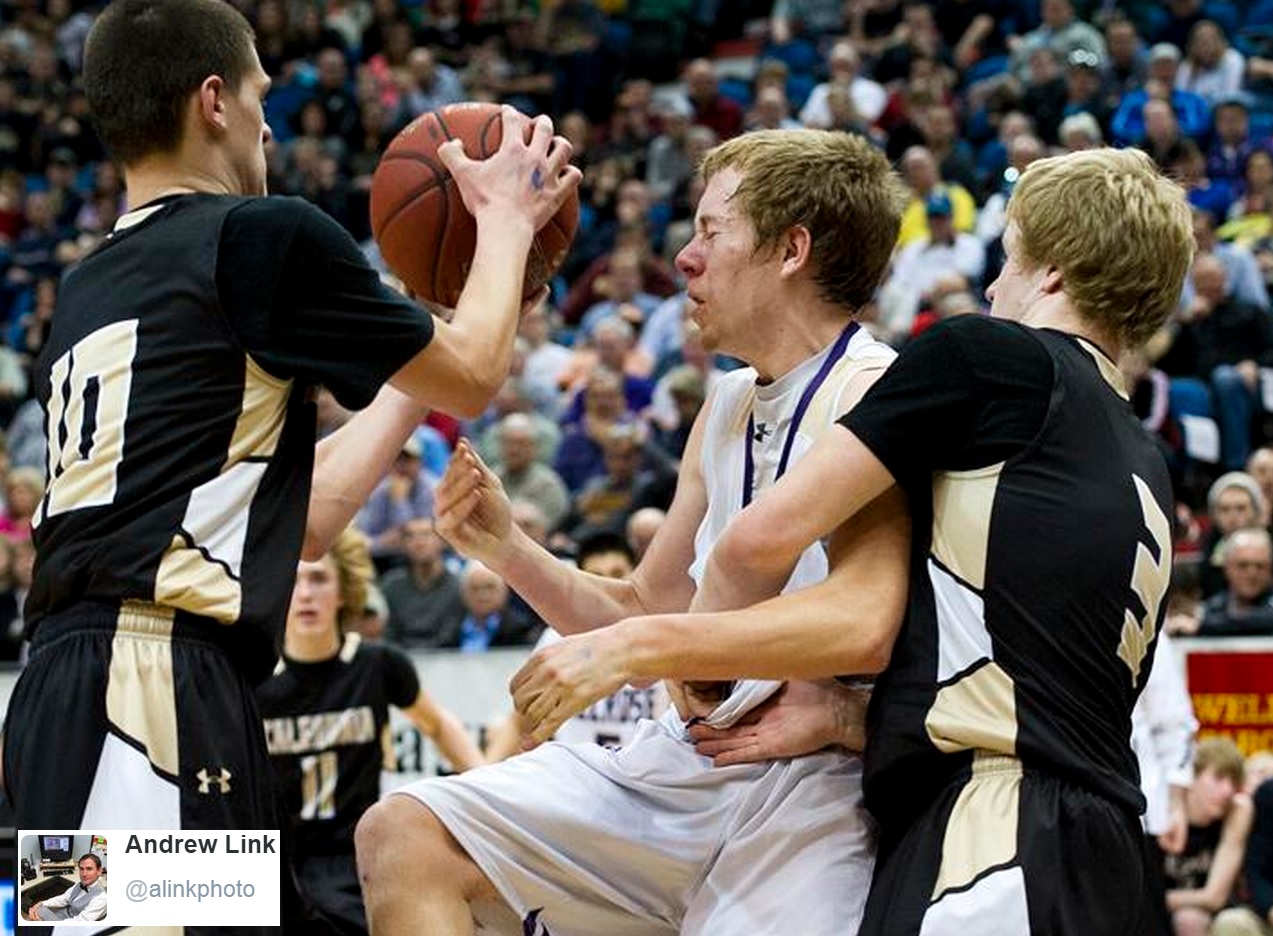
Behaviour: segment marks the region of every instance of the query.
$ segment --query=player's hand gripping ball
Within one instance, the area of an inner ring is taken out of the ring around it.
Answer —
[[[370,197],[371,228],[386,264],[418,298],[450,308],[456,305],[471,266],[476,244],[476,222],[466,209],[457,186],[436,150],[450,139],[461,139],[466,155],[473,159],[485,158],[498,149],[502,138],[501,106],[487,103],[460,103],[422,115],[401,131],[389,144],[373,176]],[[563,262],[579,223],[578,189],[574,189],[558,211],[536,235],[528,257],[523,295],[529,298],[552,277]],[[525,138],[529,142],[533,121],[523,117]]]

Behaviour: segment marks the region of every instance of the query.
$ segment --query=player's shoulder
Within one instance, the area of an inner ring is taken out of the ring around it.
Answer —
[[[731,399],[748,392],[755,386],[759,374],[752,366],[744,366],[727,372],[720,376],[714,383],[711,396],[717,402]]]
[[[323,232],[342,231],[337,222],[311,202],[297,196],[261,196],[244,198],[231,208],[227,218],[234,224],[249,224],[256,228],[280,233],[309,232]]]

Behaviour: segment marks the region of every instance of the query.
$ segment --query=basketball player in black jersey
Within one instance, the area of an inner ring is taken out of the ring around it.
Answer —
[[[438,704],[422,689],[413,663],[402,651],[390,646],[362,641],[357,633],[343,631],[344,622],[361,616],[373,571],[366,538],[347,528],[322,560],[299,563],[288,613],[283,655],[272,677],[256,689],[265,724],[266,739],[284,807],[290,861],[307,907],[317,912],[283,920],[300,931],[313,931],[325,920],[342,933],[365,933],[367,928],[355,863],[354,828],[360,816],[380,797],[380,778],[387,753],[391,753],[389,707],[396,707],[436,744],[452,768],[460,772],[483,762],[483,758],[457,718]]]
[[[466,417],[479,413],[503,381],[510,361],[531,237],[578,182],[568,146],[541,117],[526,143],[507,110],[503,145],[489,160],[469,161],[455,142],[439,150],[479,228],[476,256],[453,322],[442,323],[382,285],[351,238],[325,215],[301,200],[265,198],[263,98],[269,86],[246,18],[221,0],[115,0],[100,15],[87,41],[83,72],[95,125],[123,169],[131,208],[104,243],[66,276],[35,380],[47,413],[49,482],[33,524],[38,556],[26,612],[33,655],[13,694],[5,725],[3,774],[20,826],[95,828],[276,828],[268,791],[269,765],[252,686],[272,671],[299,554],[317,557],[349,520],[431,404]],[[320,385],[359,415],[315,449],[314,393]]]
[[[841,671],[831,636],[813,613],[824,594],[816,588],[746,607],[776,593],[802,550],[898,484],[911,504],[913,543],[907,619],[867,711],[865,803],[881,825],[880,852],[861,932],[870,936],[1004,936],[1139,933],[1145,908],[1138,814],[1144,809],[1130,737],[1131,710],[1149,673],[1171,568],[1172,495],[1165,463],[1129,406],[1116,361],[1152,334],[1177,302],[1194,247],[1184,195],[1139,151],[1095,150],[1036,162],[1021,176],[1009,206],[1004,270],[988,290],[992,316],[963,316],[936,326],[907,348],[856,408],[767,494],[737,516],[715,547],[695,609],[748,608],[734,613],[628,621],[542,650],[514,680],[518,707],[544,730],[624,680],[655,677],[813,676]],[[694,728],[697,737],[764,756],[760,725],[722,731]]]

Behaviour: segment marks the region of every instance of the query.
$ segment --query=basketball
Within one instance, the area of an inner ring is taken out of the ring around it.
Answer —
[[[370,195],[371,228],[386,265],[421,299],[450,308],[458,303],[476,247],[476,223],[465,207],[459,189],[437,153],[438,146],[452,139],[461,139],[466,155],[474,160],[487,157],[499,147],[502,137],[501,106],[487,103],[458,103],[419,116],[390,142],[374,173]],[[556,215],[536,235],[528,257],[523,296],[529,297],[550,280],[564,260],[579,223],[578,192],[573,190]],[[532,133],[532,120],[522,117],[527,141]]]

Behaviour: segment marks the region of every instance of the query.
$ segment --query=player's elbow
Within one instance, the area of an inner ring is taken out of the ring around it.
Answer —
[[[764,529],[762,524],[746,514],[741,514],[733,521],[713,547],[712,558],[729,576],[761,582],[783,582],[799,558],[800,550],[786,549],[775,537],[775,531]]]

